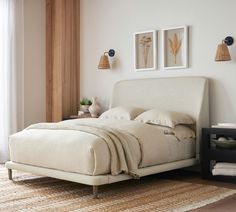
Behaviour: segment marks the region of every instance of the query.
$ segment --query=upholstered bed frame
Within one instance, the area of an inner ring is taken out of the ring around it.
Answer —
[[[207,78],[201,77],[179,77],[175,78],[160,78],[142,79],[126,80],[117,82],[114,86],[110,107],[111,108],[118,106],[135,106],[150,109],[156,107],[186,113],[190,115],[196,119],[196,131],[197,135],[196,146],[196,155],[194,158],[158,165],[139,169],[139,176],[144,176],[171,170],[192,166],[199,162],[199,141],[201,137],[201,128],[209,125],[208,82]],[[8,169],[9,177],[12,181],[12,170],[19,170],[41,175],[75,182],[94,186],[93,187],[94,196],[97,196],[99,185],[114,183],[120,181],[131,179],[131,176],[125,174],[121,174],[116,176],[108,175],[110,174],[104,175],[92,176],[81,174],[51,169],[16,163],[11,161],[6,163],[6,168]]]

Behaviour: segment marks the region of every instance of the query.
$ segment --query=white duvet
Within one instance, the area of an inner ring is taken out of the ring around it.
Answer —
[[[57,129],[42,125],[35,125],[11,136],[9,143],[11,160],[14,162],[43,167],[91,175],[98,175],[110,173],[119,175],[119,170],[125,170],[119,164],[114,168],[114,155],[111,154],[111,149],[108,144],[100,134],[94,133],[90,133],[90,131],[78,130],[75,126],[84,125],[95,125],[101,127],[115,129],[130,135],[132,139],[128,139],[128,148],[131,153],[132,167],[133,171],[139,168],[185,159],[193,157],[195,152],[195,141],[178,141],[174,135],[165,135],[163,130],[146,124],[139,123],[134,121],[116,120],[90,119],[76,119],[59,123]],[[117,162],[119,163],[119,154]]]

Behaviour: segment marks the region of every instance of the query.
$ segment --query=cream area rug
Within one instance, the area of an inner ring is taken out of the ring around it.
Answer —
[[[41,177],[29,174],[13,171],[13,177],[14,181],[9,181],[7,177],[7,170],[2,166],[0,166],[0,211],[76,211],[136,211],[186,211],[204,206],[217,201],[235,193],[235,190],[206,185],[197,184],[178,181],[158,179],[156,176],[152,177],[143,178],[139,181],[135,180],[131,180],[99,187],[99,199],[93,199],[92,192],[92,187],[79,184],[46,177]]]

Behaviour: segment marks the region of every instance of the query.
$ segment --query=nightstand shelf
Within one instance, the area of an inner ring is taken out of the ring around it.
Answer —
[[[90,113],[86,113],[82,115],[72,115],[67,118],[63,119],[64,120],[74,119],[87,118],[92,118],[91,114]]]
[[[85,118],[92,118],[90,113],[86,113],[82,115],[72,115],[68,118],[70,119],[74,119]]]
[[[224,128],[203,128],[202,130],[201,151],[201,172],[202,178],[209,179],[219,180],[232,182],[236,182],[236,177],[217,175],[218,176],[213,176],[211,171],[212,169],[212,164],[216,162],[221,162],[236,163],[236,149],[220,148],[214,145],[212,141],[213,138],[216,139],[220,137],[231,137],[235,139],[236,139],[236,129]]]
[[[227,162],[236,163],[236,150],[232,150],[220,149],[213,149],[215,150],[210,150],[208,151],[209,157],[212,160],[222,161]]]

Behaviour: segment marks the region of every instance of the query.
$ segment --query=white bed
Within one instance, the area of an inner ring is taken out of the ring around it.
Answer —
[[[20,170],[37,174],[71,181],[85,184],[93,186],[95,197],[97,194],[97,186],[116,182],[133,178],[126,174],[112,175],[110,167],[110,153],[105,142],[93,135],[84,132],[59,130],[55,133],[55,130],[45,130],[32,129],[23,131],[12,136],[10,144],[11,161],[5,163],[9,171],[9,178],[12,179],[12,170]],[[200,77],[182,77],[180,78],[169,78],[147,79],[129,80],[121,81],[115,84],[113,91],[110,108],[118,106],[137,106],[146,109],[156,108],[155,107],[189,114],[196,119],[196,130],[197,138],[193,141],[178,142],[173,135],[166,135],[166,144],[162,146],[152,158],[145,158],[146,156],[142,155],[143,160],[138,168],[137,172],[140,177],[165,171],[191,166],[197,164],[199,160],[199,141],[202,127],[207,127],[209,123],[208,94],[208,84],[207,79]],[[106,124],[121,129],[128,129],[131,121],[112,121],[108,120]],[[143,144],[146,154],[154,149],[158,149],[158,142],[156,147],[148,146],[148,142],[143,142]],[[58,142],[62,136],[70,138],[63,142]],[[141,156],[138,153],[135,158],[138,162]],[[81,120],[67,121],[71,123],[81,122]],[[140,148],[134,141],[133,148]],[[148,125],[149,134],[154,131]],[[100,121],[91,119],[87,121],[99,122]],[[80,141],[75,140],[76,136],[81,138]],[[164,151],[167,157],[161,156]],[[145,140],[144,136],[140,135],[141,139]],[[137,123],[137,127],[142,124]],[[32,140],[32,132],[34,136]],[[81,141],[86,140],[86,142]]]

